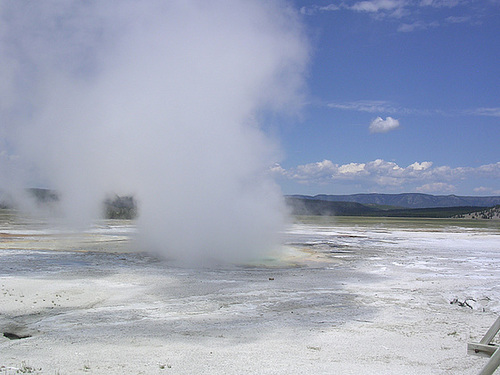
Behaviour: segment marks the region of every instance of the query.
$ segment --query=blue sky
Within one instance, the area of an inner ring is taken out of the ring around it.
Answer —
[[[346,194],[366,192],[398,193],[405,192],[468,195],[500,195],[500,1],[435,0],[307,1],[294,0],[294,4],[299,10],[311,42],[311,59],[307,79],[307,101],[298,120],[285,119],[279,128],[279,138],[284,154],[283,160],[274,166],[273,171],[285,194]]]

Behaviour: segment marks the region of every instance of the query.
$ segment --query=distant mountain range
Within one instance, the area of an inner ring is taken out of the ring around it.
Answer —
[[[466,218],[499,219],[500,215],[500,196],[481,197],[448,195],[442,196],[414,193],[392,194],[383,194],[373,193],[371,194],[336,195],[318,195],[314,196],[300,195],[291,195],[285,196],[286,202],[294,215],[321,215],[393,217]],[[103,209],[106,217],[113,218],[130,219],[136,217],[138,206],[133,196],[115,196],[107,198],[103,203]],[[35,198],[38,204],[47,205],[56,204],[60,197],[55,191],[44,189],[28,189],[29,193]],[[0,208],[6,208],[14,206],[7,201],[0,202]]]
[[[365,205],[392,206],[392,208],[434,208],[471,206],[476,207],[492,207],[496,205],[500,205],[500,196],[491,196],[485,197],[471,196],[441,195],[433,195],[417,193],[387,194],[369,193],[371,194],[335,195],[317,195],[313,196],[301,195],[290,195],[285,198],[297,198],[303,200],[313,200],[335,202],[352,202]]]

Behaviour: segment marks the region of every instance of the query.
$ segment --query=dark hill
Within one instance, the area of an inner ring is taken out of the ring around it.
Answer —
[[[354,202],[338,202],[315,199],[295,197],[286,197],[286,202],[293,215],[304,215],[313,216],[317,215],[326,216],[360,216],[383,217],[410,217],[433,218],[449,218],[455,216],[463,216],[477,211],[479,207],[473,206],[441,207],[421,208],[397,208],[393,207],[368,205]]]
[[[314,200],[344,202],[353,202],[363,204],[371,204],[389,206],[393,206],[403,208],[426,208],[470,206],[481,207],[491,207],[500,204],[500,196],[480,197],[448,195],[438,195],[440,196],[419,193],[385,194],[372,193],[370,194],[336,195],[318,195],[314,196],[300,195],[294,195],[289,197],[300,198],[306,200]]]
[[[285,197],[286,203],[294,215],[312,215],[335,216],[346,216],[369,215],[381,211],[380,209],[371,207],[355,202],[339,202],[325,201],[313,199],[305,199],[297,197]]]

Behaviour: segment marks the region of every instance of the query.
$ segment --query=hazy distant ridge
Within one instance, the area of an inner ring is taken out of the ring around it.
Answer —
[[[491,196],[485,197],[471,196],[441,195],[435,195],[416,193],[388,194],[371,193],[367,194],[337,195],[326,195],[324,194],[312,196],[304,195],[291,195],[287,197],[295,198],[337,202],[353,202],[363,204],[373,204],[386,206],[393,206],[405,208],[428,208],[451,207],[469,206],[482,207],[491,207],[500,204],[500,196]]]

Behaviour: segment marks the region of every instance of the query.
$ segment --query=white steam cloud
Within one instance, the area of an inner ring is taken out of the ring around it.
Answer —
[[[281,1],[174,0],[118,1],[28,1],[0,2],[0,100],[2,163],[2,189],[37,184],[42,184],[60,191],[66,215],[74,221],[87,222],[99,215],[101,201],[108,193],[133,194],[139,202],[139,227],[144,246],[173,256],[235,258],[268,249],[273,243],[284,217],[281,191],[265,172],[279,154],[277,148],[259,127],[259,120],[266,111],[293,111],[301,101],[302,76],[308,59],[307,42],[296,12]],[[7,163],[14,157],[17,163]]]

